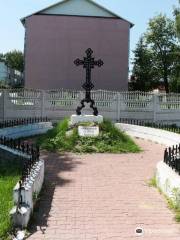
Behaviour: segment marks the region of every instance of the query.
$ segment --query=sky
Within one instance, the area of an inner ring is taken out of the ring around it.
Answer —
[[[59,1],[57,0],[0,0],[0,53],[4,53],[15,49],[23,51],[24,45],[24,28],[19,19]],[[102,5],[126,19],[135,24],[135,26],[131,29],[130,44],[130,58],[133,58],[132,50],[134,50],[137,43],[141,35],[146,31],[149,19],[156,15],[156,14],[163,13],[172,18],[173,5],[177,5],[179,0],[93,0]]]

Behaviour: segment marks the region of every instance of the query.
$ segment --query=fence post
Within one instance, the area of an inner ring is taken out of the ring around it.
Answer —
[[[153,122],[156,122],[157,120],[157,111],[158,97],[155,93],[153,96]]]
[[[7,120],[6,119],[6,113],[8,109],[7,108],[8,99],[7,96],[7,90],[4,89],[3,92],[3,121]]]
[[[79,101],[80,103],[82,99],[83,101],[84,95],[83,91],[80,91],[79,94]],[[78,104],[79,104],[79,103],[78,102]]]
[[[41,117],[44,117],[44,113],[45,111],[44,112],[45,108],[45,91],[43,90],[41,90]]]
[[[120,103],[121,99],[121,96],[119,92],[117,94],[117,99],[116,97],[117,101],[117,118],[118,122],[120,118],[121,104],[121,101]]]

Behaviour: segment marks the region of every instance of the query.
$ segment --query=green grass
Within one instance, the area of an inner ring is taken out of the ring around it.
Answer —
[[[180,222],[180,206],[175,203],[172,199],[165,197],[168,205],[168,208],[172,210],[175,214],[175,218],[176,222]]]
[[[18,180],[20,176],[21,162],[19,158],[8,155],[9,156],[4,156],[2,153],[0,156],[0,240],[3,240],[10,239],[8,236],[12,229],[11,223],[10,220],[9,212],[13,206],[13,201],[12,192],[13,188]]]
[[[57,124],[55,128],[47,132],[47,134],[41,137],[39,137],[37,143],[42,147],[40,148],[46,149],[50,151],[54,151],[58,150],[62,152],[88,153],[124,153],[131,152],[135,153],[140,151],[140,149],[133,141],[130,137],[116,128],[114,126],[110,121],[105,120],[103,123],[99,124],[100,131],[100,135],[97,137],[79,137],[78,135],[77,126],[69,129],[68,123],[68,119],[65,119]],[[72,134],[69,136],[66,135],[66,132],[71,130]],[[89,122],[82,125],[89,125]]]
[[[155,187],[156,189],[157,185],[156,178],[154,174],[154,177],[149,180],[148,185],[150,187]]]

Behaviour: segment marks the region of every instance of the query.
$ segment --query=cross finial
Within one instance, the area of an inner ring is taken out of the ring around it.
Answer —
[[[82,106],[77,108],[76,112],[77,112],[78,115],[81,115],[81,110],[84,106],[84,102],[91,103],[90,107],[93,108],[94,112],[94,115],[98,115],[97,107],[96,109],[94,106],[94,100],[91,99],[91,91],[94,87],[93,83],[91,81],[91,71],[94,67],[95,66],[101,67],[104,64],[102,60],[100,59],[96,61],[92,56],[93,52],[94,51],[90,48],[89,47],[86,51],[86,55],[88,55],[82,60],[79,59],[79,58],[74,61],[74,64],[77,66],[83,65],[83,69],[84,67],[86,70],[86,81],[82,86],[86,91],[86,95],[85,99],[82,100],[81,103]]]

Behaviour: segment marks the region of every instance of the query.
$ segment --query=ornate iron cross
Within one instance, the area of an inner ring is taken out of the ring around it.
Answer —
[[[81,102],[81,106],[79,107],[77,107],[76,111],[77,115],[81,115],[81,111],[85,106],[84,102],[90,103],[90,107],[93,109],[95,117],[96,116],[98,115],[98,111],[96,107],[94,107],[95,103],[94,100],[91,99],[91,91],[94,87],[93,83],[91,81],[91,71],[94,67],[95,66],[101,67],[104,64],[102,60],[100,59],[96,61],[92,56],[93,52],[91,48],[90,48],[86,50],[87,57],[86,55],[83,60],[77,59],[74,62],[74,64],[77,66],[83,65],[83,69],[84,67],[86,70],[86,82],[81,86],[86,90],[85,97]]]

